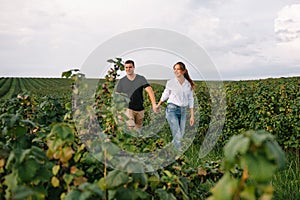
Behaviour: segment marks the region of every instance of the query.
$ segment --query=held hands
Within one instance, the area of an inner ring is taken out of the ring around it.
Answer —
[[[159,106],[158,104],[154,106],[153,110],[156,114],[157,113],[160,111],[160,104]]]
[[[158,113],[159,109],[159,106],[157,105],[153,105],[152,108],[154,113]]]
[[[161,111],[160,110],[160,105],[157,104],[156,107],[157,112]]]
[[[160,105],[162,104],[161,100],[160,102],[157,103],[159,104],[153,105],[153,109],[154,113],[158,113],[160,110]]]

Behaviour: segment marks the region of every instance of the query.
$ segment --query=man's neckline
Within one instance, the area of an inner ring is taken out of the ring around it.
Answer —
[[[132,81],[136,78],[137,74],[134,74],[133,78],[129,78],[128,74],[127,77],[127,79],[131,81]]]

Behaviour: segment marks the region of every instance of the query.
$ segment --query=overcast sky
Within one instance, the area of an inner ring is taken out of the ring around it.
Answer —
[[[73,68],[80,68],[93,51],[106,41],[117,35],[137,29],[150,28],[164,29],[174,31],[191,39],[204,49],[214,64],[223,80],[257,79],[272,77],[279,77],[300,76],[300,0],[294,0],[108,0],[0,0],[0,77],[60,77],[63,71]],[[140,67],[139,73],[145,72],[147,78],[155,78],[153,74],[147,76],[147,69],[143,72]],[[139,66],[146,65],[141,58],[136,60]],[[168,60],[166,55],[166,63],[174,64],[172,59]],[[160,73],[167,73],[165,69]],[[192,74],[193,79],[198,77]],[[161,66],[166,64],[156,63]],[[143,55],[147,56],[146,50]]]

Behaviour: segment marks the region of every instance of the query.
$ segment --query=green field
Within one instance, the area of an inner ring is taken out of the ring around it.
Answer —
[[[39,96],[55,95],[58,96],[71,95],[71,80],[64,78],[22,78],[18,77],[12,78],[6,77],[2,77],[0,80],[0,99],[8,99],[21,93],[25,92]],[[92,85],[96,84],[100,81],[96,79],[89,79],[87,83]],[[152,80],[151,83],[162,84],[162,85],[167,81],[159,80]],[[102,81],[104,80],[99,80]]]
[[[0,141],[0,199],[111,199],[126,199],[126,195],[132,199],[205,199],[212,194],[210,190],[224,174],[224,170],[221,166],[224,158],[223,148],[233,136],[237,136],[249,130],[263,130],[273,135],[279,145],[286,153],[287,161],[284,168],[274,174],[269,182],[274,188],[273,199],[300,199],[300,165],[299,160],[300,138],[300,77],[276,78],[242,81],[223,81],[226,99],[218,99],[217,88],[207,88],[205,81],[197,81],[195,92],[197,99],[199,122],[197,132],[192,144],[186,152],[171,165],[154,173],[143,173],[139,174],[120,172],[98,161],[87,153],[86,147],[80,139],[72,117],[72,80],[64,78],[0,78],[0,126],[1,130]],[[110,103],[104,93],[100,93],[97,104],[100,108],[99,121],[112,141],[128,151],[147,153],[164,146],[172,139],[167,124],[155,137],[148,139],[132,138],[120,133],[114,122],[110,121],[111,111],[100,104]],[[198,160],[198,153],[209,127],[212,114],[211,101],[226,100],[226,117],[222,132],[213,150],[204,158]],[[158,101],[161,94],[165,81],[149,81],[152,85]],[[145,99],[146,112],[145,125],[150,122],[149,99]],[[241,177],[240,168],[231,173],[236,177]],[[99,82],[95,79],[87,80],[93,87]],[[243,194],[254,193],[253,187]],[[107,154],[107,162],[114,156]],[[261,190],[255,190],[255,195],[260,195]],[[267,170],[263,165],[257,170]],[[252,179],[245,183],[251,185]],[[112,150],[108,146],[106,151]]]
[[[58,78],[0,78],[0,99],[8,99],[21,93],[26,92],[36,95],[40,96],[49,95],[58,95],[56,96],[70,95],[71,89],[71,84],[70,80],[66,79]]]

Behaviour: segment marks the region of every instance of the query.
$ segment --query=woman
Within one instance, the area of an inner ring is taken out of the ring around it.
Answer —
[[[168,81],[160,99],[159,103],[157,105],[158,109],[162,103],[167,100],[166,115],[167,120],[169,124],[172,133],[173,139],[173,143],[176,148],[181,148],[181,140],[183,137],[185,128],[186,118],[186,107],[190,107],[190,125],[193,126],[194,122],[194,100],[193,95],[194,83],[190,77],[184,63],[178,61],[173,67],[175,78]]]

